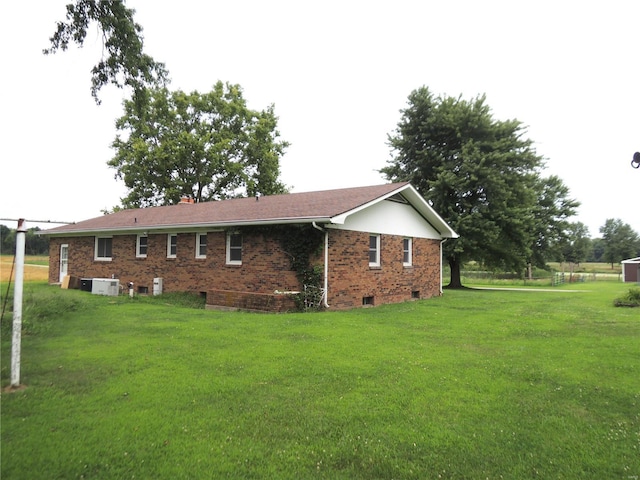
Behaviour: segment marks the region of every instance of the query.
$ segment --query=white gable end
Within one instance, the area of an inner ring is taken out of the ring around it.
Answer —
[[[372,205],[347,216],[343,224],[329,224],[325,227],[330,228],[374,233],[387,234],[410,237],[434,239],[442,239],[441,235],[409,204],[386,200]]]

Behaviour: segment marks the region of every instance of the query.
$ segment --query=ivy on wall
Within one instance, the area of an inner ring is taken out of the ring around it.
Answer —
[[[318,290],[322,289],[323,271],[321,265],[312,265],[312,258],[321,254],[324,240],[324,234],[309,224],[292,224],[290,225],[282,225],[245,227],[241,230],[245,233],[262,235],[277,239],[282,249],[289,256],[291,270],[295,271],[301,286],[311,287]],[[305,306],[305,298],[300,297],[297,303],[301,309]]]

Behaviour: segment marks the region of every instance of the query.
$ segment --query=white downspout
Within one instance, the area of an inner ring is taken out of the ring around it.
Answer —
[[[447,240],[447,238],[442,238],[440,244],[440,295],[443,295],[443,245]]]
[[[329,308],[328,299],[328,261],[329,257],[328,240],[328,230],[324,229],[316,224],[314,220],[311,225],[316,229],[324,233],[324,276],[323,274],[324,279],[323,283],[324,292],[323,305],[325,308]]]

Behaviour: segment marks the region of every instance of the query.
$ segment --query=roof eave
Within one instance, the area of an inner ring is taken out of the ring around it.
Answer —
[[[120,233],[123,234],[133,234],[139,232],[151,232],[162,233],[176,231],[194,231],[210,229],[222,229],[247,226],[261,226],[291,224],[312,223],[330,223],[331,219],[327,217],[294,217],[296,218],[255,220],[222,222],[208,223],[210,222],[193,223],[173,224],[146,226],[140,224],[129,227],[118,226],[109,228],[101,228],[69,230],[58,232],[50,232],[44,231],[40,234],[53,237],[83,236],[97,234],[111,235]]]

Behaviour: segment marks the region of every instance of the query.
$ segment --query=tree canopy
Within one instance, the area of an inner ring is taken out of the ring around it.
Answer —
[[[163,86],[168,78],[168,73],[163,63],[159,63],[143,51],[142,27],[134,21],[135,10],[126,8],[123,0],[78,0],[66,6],[66,20],[57,22],[57,28],[50,40],[50,48],[42,50],[46,54],[53,54],[59,50],[66,51],[71,43],[83,46],[90,25],[95,22],[102,35],[103,47],[103,57],[92,69],[91,94],[99,105],[98,91],[104,86],[110,83],[120,88],[127,86],[132,88],[135,96],[143,88]]]
[[[518,120],[501,121],[494,119],[483,95],[469,101],[459,98],[434,96],[426,86],[411,92],[396,129],[388,138],[393,157],[381,171],[391,181],[410,181],[459,235],[459,239],[444,243],[444,255],[451,268],[451,287],[461,287],[460,268],[465,261],[477,260],[491,267],[523,272],[526,264],[534,261],[534,249],[542,255],[544,246],[553,243],[550,237],[556,237],[565,227],[565,219],[572,215],[577,202],[566,199],[567,190],[558,177],[542,178],[543,159],[536,153],[531,140],[524,138],[525,129]]]
[[[535,187],[537,193],[536,202],[532,208],[534,223],[534,240],[531,250],[531,264],[543,268],[548,261],[556,259],[563,260],[568,255],[566,260],[574,263],[578,263],[583,260],[582,255],[587,253],[581,239],[588,236],[588,229],[582,224],[573,224],[569,222],[569,218],[574,215],[576,209],[579,205],[578,201],[568,198],[569,190],[559,177],[555,176],[539,177]]]
[[[610,218],[606,220],[604,225],[600,227],[604,249],[602,257],[603,261],[610,263],[613,269],[614,263],[619,263],[623,260],[640,255],[640,238],[636,232],[630,226],[619,219]]]
[[[49,242],[48,238],[37,234],[41,229],[37,227],[27,229],[25,237],[25,253],[28,255],[45,255],[49,253]],[[16,248],[16,240],[17,230],[9,228],[5,225],[0,224],[0,254],[7,255],[14,255]]]
[[[578,264],[586,260],[590,254],[592,249],[592,243],[589,234],[588,228],[582,222],[569,223],[568,234],[560,243],[558,260]]]
[[[184,196],[189,196],[198,202],[247,195],[284,193],[286,189],[279,179],[279,160],[289,143],[280,140],[273,105],[262,111],[248,109],[240,86],[217,82],[212,91],[207,93],[172,91],[163,88],[144,91],[144,98],[124,101],[125,113],[115,124],[120,133],[112,144],[116,154],[107,164],[116,170],[116,177],[123,180],[130,193],[122,200],[124,208],[174,204]]]

